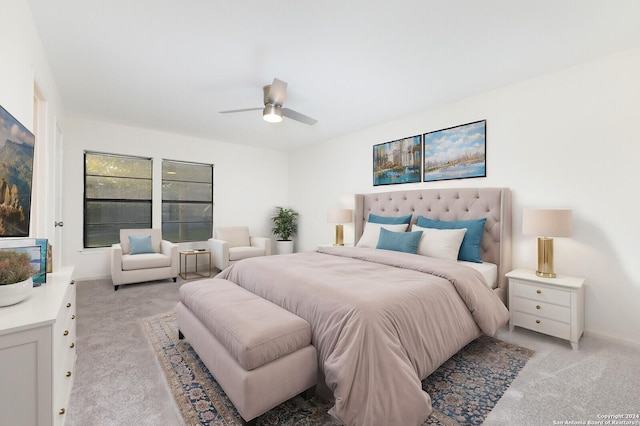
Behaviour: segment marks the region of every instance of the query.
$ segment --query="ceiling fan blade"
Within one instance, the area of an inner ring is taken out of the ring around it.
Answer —
[[[309,125],[313,125],[317,123],[317,120],[307,116],[303,114],[288,108],[282,108],[282,115],[288,118],[304,123]]]
[[[281,106],[283,105],[287,88],[287,83],[276,78],[274,78],[273,82],[270,88],[269,93],[266,97],[267,101],[272,104]]]
[[[263,108],[264,107],[259,107],[257,108],[250,108],[240,109],[232,110],[220,111],[218,112],[222,114],[231,113],[244,112],[251,111],[262,110]]]

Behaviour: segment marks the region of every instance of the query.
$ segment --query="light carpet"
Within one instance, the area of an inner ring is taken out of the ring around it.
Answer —
[[[432,397],[433,412],[423,424],[430,425],[480,425],[533,354],[532,350],[483,335],[465,347],[422,382],[423,389]],[[232,426],[242,424],[235,408],[188,342],[178,339],[174,311],[142,319],[145,332],[152,346],[185,422],[190,425]],[[298,396],[282,404],[259,417],[257,425],[339,425],[327,412],[332,404],[316,397],[307,401]]]

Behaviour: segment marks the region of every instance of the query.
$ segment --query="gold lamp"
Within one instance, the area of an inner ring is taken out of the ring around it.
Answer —
[[[334,246],[344,246],[344,235],[343,224],[352,222],[352,209],[328,209],[327,214],[327,222],[336,224]]]
[[[570,237],[572,234],[572,214],[570,209],[523,209],[522,230],[523,235],[533,235],[538,236],[537,244],[538,248],[538,265],[536,273],[537,276],[548,278],[555,278],[553,258],[553,237]]]

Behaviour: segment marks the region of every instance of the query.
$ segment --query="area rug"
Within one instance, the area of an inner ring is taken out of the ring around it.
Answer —
[[[481,424],[532,355],[532,350],[483,335],[465,347],[422,382],[423,389],[432,397],[433,412],[423,424],[444,426]],[[178,339],[175,312],[170,312],[142,319],[146,334],[154,350],[186,424],[191,425],[232,426],[243,424],[235,408],[188,342]],[[340,425],[327,412],[332,405],[316,397],[306,400],[298,396],[260,416],[257,421],[257,425]]]

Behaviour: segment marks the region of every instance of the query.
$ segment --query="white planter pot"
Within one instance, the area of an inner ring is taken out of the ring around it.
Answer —
[[[0,285],[0,306],[7,306],[15,304],[20,302],[24,300],[29,297],[33,288],[33,284],[32,277],[26,280],[18,283],[6,285]]]
[[[293,241],[289,240],[279,240],[277,241],[276,242],[276,253],[280,255],[283,254],[289,254],[293,253]]]

